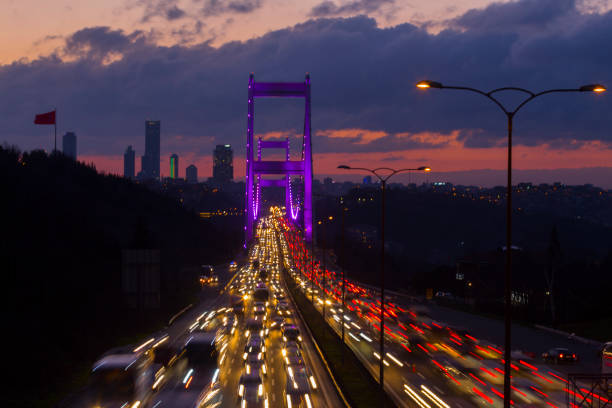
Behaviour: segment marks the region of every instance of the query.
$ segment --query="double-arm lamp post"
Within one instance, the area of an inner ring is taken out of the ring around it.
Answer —
[[[426,90],[430,88],[469,91],[482,95],[497,105],[507,117],[507,132],[508,136],[507,151],[507,191],[506,214],[506,248],[505,277],[505,335],[504,358],[504,407],[509,408],[511,403],[511,307],[511,276],[512,254],[512,143],[513,119],[517,112],[529,102],[538,97],[546,94],[555,93],[582,92],[592,92],[601,93],[607,91],[605,87],[599,84],[586,85],[575,89],[553,89],[535,93],[527,89],[515,87],[504,87],[485,92],[475,88],[459,86],[446,86],[439,82],[425,80],[416,84],[417,88]],[[512,110],[508,109],[493,95],[502,91],[515,91],[525,93],[525,98]]]
[[[384,350],[384,323],[385,319],[384,312],[385,311],[384,294],[385,283],[384,276],[385,242],[385,201],[386,183],[389,178],[399,173],[413,171],[421,171],[428,172],[432,170],[425,166],[417,168],[413,168],[395,169],[383,167],[372,169],[356,167],[352,167],[345,165],[339,165],[338,169],[363,171],[371,173],[380,180],[382,193],[381,204],[381,249],[380,272],[380,300],[381,304],[380,321],[380,348],[379,381],[381,396],[381,406],[384,405],[384,360],[385,355]]]

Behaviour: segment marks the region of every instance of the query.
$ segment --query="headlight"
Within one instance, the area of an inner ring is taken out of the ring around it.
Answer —
[[[261,384],[259,384],[258,389],[258,395],[261,396],[263,395],[263,385]]]
[[[244,386],[245,385],[241,384],[240,383],[238,393],[241,398],[243,395],[244,390]]]

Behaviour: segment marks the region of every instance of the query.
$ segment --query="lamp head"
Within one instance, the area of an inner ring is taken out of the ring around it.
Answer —
[[[344,165],[340,165],[336,167],[339,169],[351,169],[350,166]]]
[[[588,85],[580,86],[579,90],[582,92],[593,92],[602,93],[606,91],[606,87],[600,84],[592,84]]]
[[[431,170],[431,168],[426,166],[421,166],[423,167],[419,167],[417,170],[428,172],[432,171]]]
[[[417,88],[424,89],[433,88],[437,88],[439,89],[443,87],[441,83],[439,82],[432,81],[428,80],[424,80],[422,81],[421,81],[416,84]]]

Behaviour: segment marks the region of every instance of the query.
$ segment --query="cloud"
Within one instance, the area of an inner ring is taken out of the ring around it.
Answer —
[[[160,17],[168,21],[177,20],[187,16],[187,12],[178,6],[178,0],[135,0],[130,4],[128,5],[128,9],[136,7],[141,7],[144,9],[140,22],[145,23],[156,17]]]
[[[204,6],[202,8],[202,12],[204,16],[217,16],[223,14],[249,14],[262,7],[262,0],[205,0]]]
[[[313,7],[309,14],[310,16],[315,17],[350,16],[348,15],[365,14],[370,14],[376,12],[384,6],[394,4],[396,0],[356,0],[347,2],[338,6],[334,1],[325,0]]]
[[[580,14],[571,2],[562,13],[554,9],[536,20],[546,22],[540,31],[526,35],[525,25],[500,29],[478,27],[474,13],[459,27],[433,33],[407,23],[381,29],[374,20],[365,16],[315,19],[244,42],[231,42],[215,48],[208,42],[194,44],[188,33],[203,27],[185,25],[183,33],[178,26],[176,36],[186,38],[184,44],[170,46],[158,45],[153,32],[127,32],[106,27],[87,27],[63,38],[63,45],[54,54],[28,62],[21,61],[0,66],[0,113],[0,140],[28,149],[50,145],[49,128],[32,125],[33,115],[57,107],[59,132],[74,130],[79,138],[79,152],[91,155],[120,155],[129,143],[142,152],[145,118],[162,120],[162,140],[173,140],[173,151],[209,156],[215,144],[233,144],[238,158],[243,154],[246,128],[246,92],[249,72],[255,72],[255,81],[303,81],[305,72],[311,72],[313,145],[316,154],[365,154],[369,152],[395,156],[397,151],[419,150],[419,157],[434,158],[433,152],[448,149],[503,149],[506,141],[506,118],[495,105],[481,95],[447,90],[418,91],[413,85],[424,77],[445,83],[492,89],[502,86],[520,86],[535,90],[581,86],[584,82],[612,84],[612,55],[608,52],[612,29],[612,13]],[[606,94],[570,93],[543,96],[526,105],[514,119],[515,146],[556,148],[569,151],[583,144],[601,144],[601,152],[608,152],[612,136],[612,98]],[[274,132],[302,135],[305,103],[299,99],[257,99],[255,103],[255,135],[264,135]],[[522,7],[535,7],[531,0],[503,3],[509,16]],[[499,16],[496,8],[484,8],[478,18]],[[504,103],[515,106],[519,99],[509,94],[499,94]],[[538,25],[533,22],[528,30],[536,30]],[[172,139],[179,134],[185,139]]]
[[[454,25],[463,29],[483,31],[491,31],[516,32],[525,29],[542,30],[548,25],[564,19],[579,17],[575,0],[523,0],[500,3],[492,3],[482,9],[472,9],[453,20]]]
[[[346,129],[324,130],[317,132],[317,136],[325,137],[335,139],[348,139],[349,142],[358,145],[368,145],[377,140],[389,135],[383,131],[372,131],[365,129]]]

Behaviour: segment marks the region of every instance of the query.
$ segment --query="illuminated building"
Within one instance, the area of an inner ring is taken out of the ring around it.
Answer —
[[[170,157],[170,178],[173,179],[177,179],[179,176],[179,160],[178,155],[174,154],[173,153]]]
[[[213,153],[213,180],[217,183],[229,183],[233,178],[233,151],[230,145],[217,145]]]

